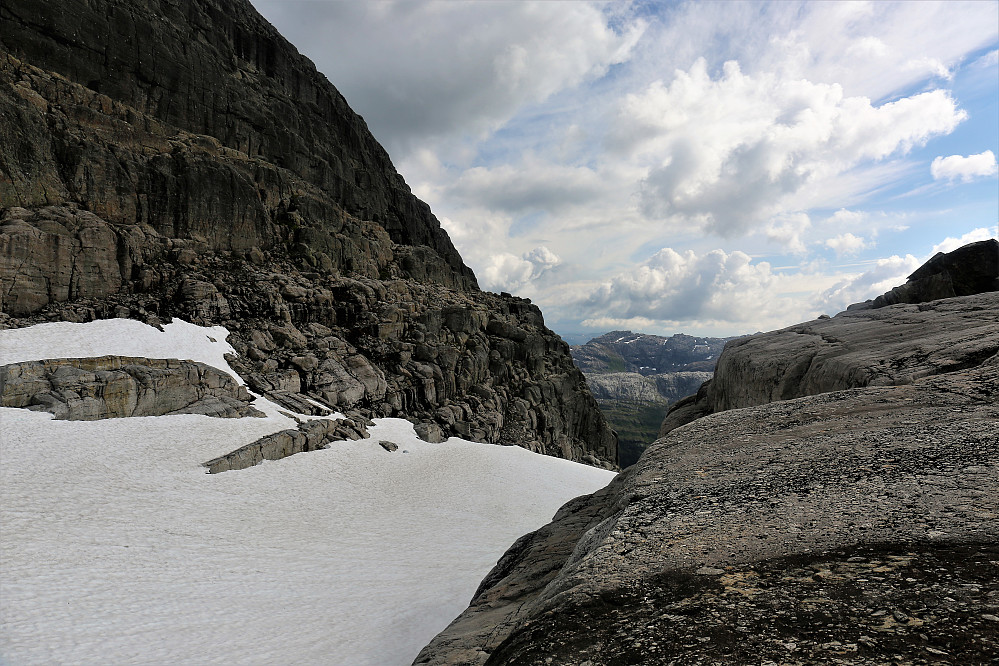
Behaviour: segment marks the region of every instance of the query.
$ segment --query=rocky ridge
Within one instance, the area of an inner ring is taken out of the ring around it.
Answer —
[[[660,437],[676,427],[707,414],[825,392],[865,386],[906,384],[925,376],[973,367],[999,351],[996,339],[997,321],[988,313],[988,303],[999,286],[995,277],[999,272],[999,242],[993,239],[970,244],[949,254],[938,254],[908,278],[907,283],[872,301],[854,306],[834,317],[825,317],[768,333],[736,339],[726,345],[712,380],[701,386],[695,395],[673,406],[660,428]],[[964,301],[938,302],[934,300],[977,292],[979,288],[986,305],[968,308]],[[932,306],[914,300],[919,293],[926,295]],[[899,306],[885,311],[888,301],[897,302]],[[926,284],[945,285],[935,290],[928,290]]]
[[[226,327],[239,356],[230,363],[251,388],[301,412],[316,409],[310,400],[367,417],[402,416],[419,422],[430,436],[456,435],[479,441],[521,445],[538,452],[611,467],[617,462],[616,441],[569,356],[567,345],[545,326],[539,309],[525,299],[482,292],[426,205],[414,197],[381,148],[332,85],[243,0],[199,0],[181,5],[163,0],[37,3],[15,0],[0,7],[0,281],[0,326],[15,327],[45,321],[132,317],[155,325],[172,317]]]
[[[724,345],[730,338],[717,338],[690,336],[682,333],[667,337],[623,331],[612,331],[592,339],[585,344],[571,347],[575,364],[586,374],[600,374],[624,372],[652,376],[678,372],[711,372]]]
[[[757,404],[718,411],[673,427],[607,488],[564,505],[549,525],[519,539],[484,580],[467,610],[419,654],[416,664],[647,664],[784,663],[788,664],[987,663],[999,648],[999,565],[995,545],[999,540],[999,327],[999,292],[851,311],[803,325],[807,330],[840,331],[839,338],[800,332],[801,326],[737,340],[725,348],[714,383],[730,365],[728,357],[757,359],[746,379],[762,368],[776,367],[740,392],[720,391]]]

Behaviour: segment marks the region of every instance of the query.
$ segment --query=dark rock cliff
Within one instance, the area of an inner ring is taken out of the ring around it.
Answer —
[[[570,359],[568,346],[545,326],[539,309],[524,299],[482,292],[427,205],[414,197],[385,152],[333,86],[243,0],[64,0],[46,3],[12,0],[0,9],[0,326],[24,326],[38,321],[130,317],[153,323],[176,315],[199,324],[224,324],[240,357],[232,364],[251,386],[299,408],[309,404],[300,394],[368,416],[401,416],[424,422],[429,437],[454,434],[481,441],[521,445],[539,452],[608,466],[617,463],[616,441]]]
[[[518,540],[481,584],[467,610],[421,652],[416,664],[527,664],[580,665],[641,664],[990,663],[999,648],[999,408],[999,291],[865,309],[728,343],[711,386],[700,395],[703,416],[675,424],[607,488],[564,505],[550,524]]]

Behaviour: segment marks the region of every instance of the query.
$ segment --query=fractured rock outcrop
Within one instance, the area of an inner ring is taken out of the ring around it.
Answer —
[[[368,434],[363,420],[341,419],[314,419],[299,424],[297,429],[287,429],[268,435],[228,453],[203,463],[211,474],[244,469],[257,465],[266,460],[278,460],[299,453],[313,451],[326,448],[335,441],[356,440],[366,438]]]
[[[56,419],[83,420],[177,414],[200,414],[218,417],[234,418],[265,415],[249,404],[253,397],[228,374],[202,363],[183,360],[105,356],[92,358],[58,359],[19,362],[0,367],[0,406],[52,412]]]

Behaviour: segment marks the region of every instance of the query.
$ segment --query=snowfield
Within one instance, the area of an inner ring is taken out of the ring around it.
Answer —
[[[194,415],[145,417],[86,422],[53,420],[50,414],[0,408],[0,663],[13,666],[32,664],[325,664],[386,666],[410,664],[421,647],[465,608],[480,580],[517,537],[546,523],[566,500],[605,486],[614,473],[513,448],[453,439],[439,445],[418,441],[408,421],[379,419],[368,440],[336,443],[328,450],[300,454],[245,470],[208,475],[200,463],[294,423],[261,398],[256,400],[268,418],[220,419]],[[226,331],[176,321],[160,331],[134,321],[114,320],[83,324],[48,324],[0,333],[0,364],[21,360],[113,354],[198,360],[228,371]],[[397,442],[399,450],[389,454],[378,445],[379,439]]]

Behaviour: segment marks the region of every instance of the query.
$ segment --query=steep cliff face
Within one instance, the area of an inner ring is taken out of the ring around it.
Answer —
[[[192,3],[167,0],[65,0],[41,3],[30,0],[12,0],[0,8],[0,44],[20,59],[82,85],[99,95],[71,112],[102,124],[102,106],[113,99],[127,109],[124,124],[139,124],[137,136],[112,120],[108,124],[112,148],[126,148],[115,130],[143,139],[149,118],[191,134],[209,136],[207,149],[226,147],[249,159],[259,158],[321,190],[346,213],[381,225],[396,243],[429,246],[468,284],[475,282],[426,204],[414,197],[385,152],[337,90],[245,0],[200,0]],[[0,191],[5,198],[25,206],[57,202],[53,197],[64,194],[87,203],[95,213],[111,212],[115,222],[141,221],[160,229],[169,219],[197,226],[206,217],[218,217],[216,246],[227,249],[229,244],[258,245],[253,236],[231,223],[238,218],[266,237],[267,210],[295,191],[283,191],[279,183],[255,183],[212,161],[185,154],[194,164],[173,161],[139,164],[121,158],[70,130],[54,156],[67,192],[42,190],[22,180],[14,193]],[[311,202],[296,209],[306,225],[330,218],[329,211]],[[14,163],[24,171],[46,163],[21,143],[22,158]],[[217,190],[214,210],[183,210],[204,201],[208,189]],[[65,100],[50,100],[53,105],[66,105]]]
[[[788,663],[988,662],[999,647],[996,619],[999,488],[999,291],[856,311],[728,343],[715,378],[689,405],[703,408],[702,417],[675,424],[606,489],[566,504],[549,525],[518,540],[481,584],[468,609],[420,653],[416,664],[569,664]],[[721,369],[740,379],[743,384],[729,383]]]
[[[595,374],[622,372],[637,373],[647,377],[678,372],[711,372],[725,343],[732,338],[717,338],[692,336],[680,333],[668,337],[623,331],[613,331],[591,339],[587,344],[572,347],[573,359],[584,373]]]
[[[691,372],[684,371],[647,375],[632,372],[610,373],[584,373],[593,394],[602,412],[618,436],[620,466],[624,468],[634,464],[651,441],[655,439],[669,406],[696,392],[699,386],[712,377],[712,372]]]
[[[362,121],[321,74],[243,0],[147,0],[34,2],[13,0],[0,9],[0,326],[20,326],[39,321],[131,317],[154,323],[175,315],[199,324],[225,324],[241,357],[232,364],[251,386],[300,409],[311,409],[305,396],[368,416],[403,416],[424,422],[428,438],[457,434],[482,441],[523,445],[535,451],[603,465],[616,464],[616,443],[561,340],[547,328],[537,307],[522,299],[482,292],[427,206],[413,195]]]

